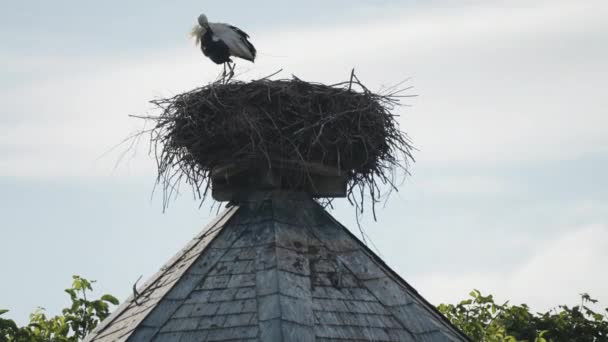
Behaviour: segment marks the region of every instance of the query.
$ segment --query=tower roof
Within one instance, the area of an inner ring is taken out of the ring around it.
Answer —
[[[361,242],[306,194],[268,193],[256,194],[223,212],[160,270],[87,337],[84,341],[177,341],[181,342],[212,341],[469,341],[466,337],[454,327],[430,304]]]

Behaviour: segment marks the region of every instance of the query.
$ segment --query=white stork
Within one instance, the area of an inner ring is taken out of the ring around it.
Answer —
[[[224,75],[225,77],[227,64],[230,71],[229,77],[234,76],[234,63],[230,57],[238,57],[249,61],[254,62],[256,55],[256,49],[248,39],[249,35],[237,27],[223,23],[214,23],[208,22],[207,17],[202,13],[198,18],[198,23],[192,30],[191,35],[195,38],[197,46],[199,43],[203,54],[217,64],[224,64]]]

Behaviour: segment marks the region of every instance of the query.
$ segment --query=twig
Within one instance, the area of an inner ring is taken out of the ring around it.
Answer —
[[[137,306],[141,304],[138,302],[138,300],[140,296],[139,292],[137,290],[137,284],[141,279],[143,275],[140,275],[133,285],[132,288],[133,292],[133,296],[134,298],[133,300]]]

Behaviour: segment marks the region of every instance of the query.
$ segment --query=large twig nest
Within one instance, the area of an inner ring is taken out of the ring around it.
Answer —
[[[284,188],[297,190],[307,177],[308,169],[302,166],[312,163],[321,164],[339,170],[348,180],[348,199],[362,209],[364,195],[368,194],[376,202],[382,195],[380,183],[389,184],[389,189],[394,188],[395,170],[402,169],[406,172],[412,149],[406,136],[399,128],[393,110],[399,99],[398,91],[382,94],[371,93],[352,73],[350,81],[329,85],[306,82],[297,78],[274,80],[266,78],[249,82],[221,80],[171,98],[151,101],[161,109],[161,115],[149,118],[156,122],[152,131],[152,142],[158,164],[159,182],[165,191],[165,199],[169,198],[182,179],[192,185],[201,199],[205,198],[210,185],[210,173],[216,167],[230,163],[257,166],[263,165],[284,173]]]

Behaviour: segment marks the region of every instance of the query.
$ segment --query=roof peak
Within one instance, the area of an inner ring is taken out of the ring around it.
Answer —
[[[406,341],[467,341],[466,337],[455,328],[411,287],[306,194],[280,191],[254,192],[240,204],[226,210],[141,288],[137,298],[130,298],[95,330],[86,341],[245,341],[334,341],[343,340]]]

